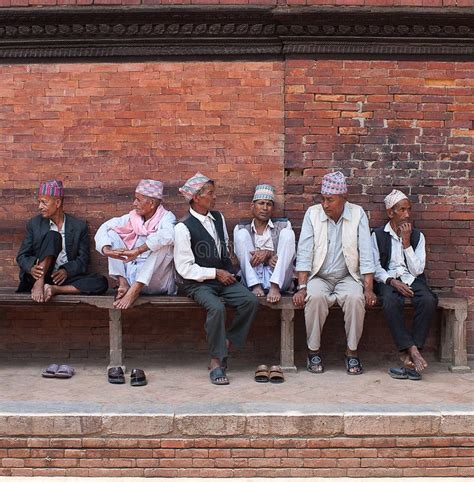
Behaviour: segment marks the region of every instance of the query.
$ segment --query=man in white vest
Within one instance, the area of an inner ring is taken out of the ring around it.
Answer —
[[[324,366],[320,351],[321,334],[331,306],[337,302],[343,309],[347,342],[345,357],[347,374],[358,375],[364,372],[357,351],[359,341],[362,335],[366,303],[369,307],[377,302],[373,289],[374,265],[370,233],[367,216],[362,208],[347,201],[347,185],[344,175],[340,172],[326,174],[323,178],[321,192],[321,204],[311,206],[305,213],[297,250],[296,269],[298,276],[297,291],[293,298],[295,306],[304,307],[308,346],[307,369],[313,373],[323,373]]]

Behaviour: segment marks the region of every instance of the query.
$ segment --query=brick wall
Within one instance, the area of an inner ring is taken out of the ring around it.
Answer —
[[[25,7],[68,6],[131,6],[176,5],[246,5],[294,7],[303,6],[365,6],[388,7],[422,7],[426,8],[435,7],[473,7],[473,0],[0,0],[0,7]]]
[[[177,194],[177,186],[198,169],[216,178],[220,195],[217,207],[225,212],[231,228],[238,219],[247,217],[250,196],[256,182],[271,182],[279,189],[279,205],[298,227],[306,208],[313,203],[322,175],[330,168],[342,169],[350,178],[351,199],[368,209],[372,227],[384,222],[383,197],[394,186],[405,190],[414,202],[414,221],[427,235],[429,279],[434,287],[454,290],[471,298],[468,329],[469,351],[474,354],[474,266],[469,257],[473,254],[474,200],[472,196],[473,63],[452,62],[396,61],[289,60],[267,61],[6,65],[0,66],[0,173],[3,201],[0,211],[0,286],[14,286],[18,273],[13,259],[22,237],[25,221],[35,211],[34,191],[39,180],[59,175],[64,179],[67,189],[66,207],[72,212],[89,220],[92,233],[103,219],[128,211],[135,182],[142,177],[160,178],[166,183],[166,205],[181,217],[187,206]],[[94,254],[93,268],[106,272],[105,262]]]
[[[310,437],[284,438],[279,436],[269,437],[233,437],[147,438],[131,437],[99,438],[79,437],[65,438],[56,436],[0,438],[0,476],[137,477],[398,477],[474,477],[474,469],[472,465],[474,438],[465,436],[361,437]]]

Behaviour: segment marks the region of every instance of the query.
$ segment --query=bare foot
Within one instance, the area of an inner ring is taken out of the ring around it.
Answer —
[[[408,352],[411,359],[415,366],[416,371],[420,372],[427,368],[428,364],[425,359],[424,359],[416,346],[413,346],[408,349]]]
[[[279,302],[281,298],[281,294],[278,285],[271,283],[271,286],[266,298],[267,301],[271,303],[277,303]]]
[[[43,303],[45,301],[44,296],[44,278],[39,278],[41,279],[36,280],[31,291],[31,296],[34,301],[39,303]]]
[[[124,296],[130,288],[129,284],[128,283],[125,278],[121,277],[119,277],[119,285],[117,289],[117,294],[115,300],[118,300],[124,297]]]
[[[44,287],[44,302],[48,302],[56,293],[55,286],[47,284],[45,284]]]
[[[140,283],[134,283],[125,293],[121,298],[117,298],[113,305],[116,309],[127,309],[132,306],[138,297],[140,293],[141,289],[143,285]]]
[[[406,368],[415,369],[415,366],[412,360],[411,359],[409,354],[405,351],[400,355],[400,359],[403,364],[404,367]]]
[[[252,288],[252,292],[255,296],[259,297],[263,297],[265,294],[263,289],[261,285],[256,285]]]

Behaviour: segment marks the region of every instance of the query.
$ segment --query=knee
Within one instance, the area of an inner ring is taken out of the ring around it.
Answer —
[[[403,310],[404,304],[404,300],[402,297],[396,296],[383,296],[382,301],[382,306],[384,310],[389,312],[394,311],[399,312],[397,311]]]
[[[293,230],[288,228],[284,228],[280,233],[279,238],[279,243],[283,243],[294,244],[295,242],[295,234]]]
[[[225,306],[222,302],[218,301],[206,305],[205,307],[209,315],[213,318],[221,318],[225,317],[226,310]]]
[[[428,310],[433,310],[436,308],[437,302],[434,296],[430,293],[426,293],[416,299],[416,304],[422,308]]]
[[[365,299],[363,293],[353,292],[352,292],[348,294],[347,295],[345,299],[345,303],[349,305],[360,305],[364,306],[365,304]]]
[[[258,308],[260,304],[259,300],[252,292],[248,291],[245,297],[242,301],[242,306],[244,307],[248,307],[253,309],[257,309]]]

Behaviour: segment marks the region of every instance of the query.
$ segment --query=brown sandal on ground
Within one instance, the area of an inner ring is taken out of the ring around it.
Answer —
[[[270,366],[269,379],[270,383],[282,383],[285,381],[284,377],[283,372],[280,366]]]
[[[269,369],[267,365],[259,365],[256,370],[254,378],[256,382],[260,383],[264,383],[269,382],[270,378],[270,373]]]

